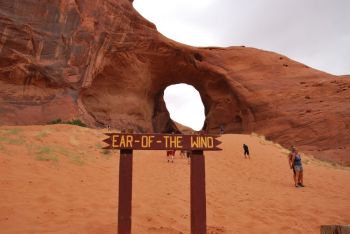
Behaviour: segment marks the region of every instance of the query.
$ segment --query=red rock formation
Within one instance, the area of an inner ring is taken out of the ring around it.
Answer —
[[[224,126],[225,132],[238,133],[256,132],[285,146],[295,144],[305,151],[312,152],[319,158],[329,158],[350,165],[350,160],[348,156],[350,137],[350,76],[339,77],[315,70],[278,54],[247,47],[211,48],[196,48],[177,43],[164,37],[158,33],[154,25],[143,18],[132,8],[132,0],[64,0],[59,1],[11,0],[0,1],[0,124],[42,124],[58,118],[65,119],[80,118],[92,127],[110,124],[117,128],[131,128],[139,132],[160,131],[170,131],[177,126],[171,121],[163,101],[163,91],[167,86],[178,83],[186,83],[194,86],[200,93],[205,107],[206,117],[205,131],[218,133],[220,125]]]

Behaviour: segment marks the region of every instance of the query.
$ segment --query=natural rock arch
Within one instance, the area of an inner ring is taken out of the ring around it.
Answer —
[[[240,100],[239,96],[234,93],[228,82],[226,77],[214,72],[201,70],[198,63],[203,61],[203,56],[201,61],[193,61],[196,65],[191,64],[175,65],[170,60],[169,64],[162,64],[162,67],[158,74],[147,77],[142,77],[138,80],[139,86],[133,83],[128,85],[128,79],[121,77],[114,78],[110,77],[106,71],[96,77],[89,87],[82,91],[81,100],[87,112],[93,115],[94,120],[104,125],[109,124],[120,129],[128,126],[136,131],[145,132],[149,131],[160,132],[166,132],[177,131],[176,126],[170,118],[164,103],[163,97],[165,88],[171,85],[179,83],[185,83],[191,85],[196,88],[199,92],[205,108],[205,125],[203,130],[212,133],[218,133],[221,125],[224,125],[226,131],[240,133],[245,130],[249,130],[249,122],[254,119],[253,114],[246,102]],[[111,72],[111,74],[120,74],[122,71]],[[123,78],[127,82],[120,82]],[[194,55],[192,60],[197,60]],[[123,114],[128,117],[123,119]]]

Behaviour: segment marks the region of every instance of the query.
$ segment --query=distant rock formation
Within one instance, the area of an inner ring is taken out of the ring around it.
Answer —
[[[199,48],[184,45],[166,38],[157,32],[156,27],[145,19],[135,11],[130,0],[63,0],[59,1],[13,0],[0,1],[0,121],[1,125],[22,124],[43,124],[58,118],[65,120],[76,118],[81,119],[92,127],[97,127],[109,124],[116,128],[132,128],[136,132],[167,132],[176,130],[176,126],[170,118],[163,100],[163,92],[166,87],[173,84],[184,83],[194,86],[200,93],[205,109],[206,117],[204,131],[218,134],[221,125],[226,133],[245,133],[256,132],[287,147],[293,144],[307,152],[312,152],[316,157],[334,160],[350,166],[350,76],[334,76],[308,67],[276,53],[251,48],[239,47],[219,48],[215,47]]]

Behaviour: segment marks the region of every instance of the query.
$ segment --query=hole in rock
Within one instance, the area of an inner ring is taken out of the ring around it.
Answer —
[[[164,91],[164,100],[171,119],[176,122],[191,128],[197,131],[202,130],[205,119],[205,112],[203,103],[199,93],[193,86],[181,83],[181,84],[172,85],[167,87]]]

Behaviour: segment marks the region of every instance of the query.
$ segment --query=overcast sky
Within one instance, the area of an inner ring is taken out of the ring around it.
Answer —
[[[179,84],[170,86],[165,90],[164,95],[164,99],[171,118],[172,119],[186,126],[188,126],[197,131],[202,129],[205,120],[204,107],[200,97],[199,93],[193,86],[185,84]]]
[[[227,46],[244,45],[276,52],[314,68],[336,75],[350,74],[350,0],[216,0],[134,0],[134,7],[147,19],[155,24],[159,32],[175,41],[194,46]]]

